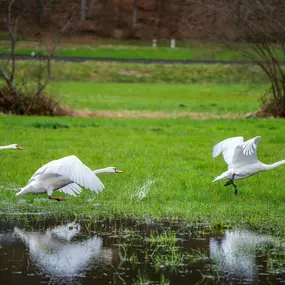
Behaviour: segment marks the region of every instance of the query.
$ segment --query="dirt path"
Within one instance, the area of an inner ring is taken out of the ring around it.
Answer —
[[[177,118],[200,119],[202,120],[207,119],[229,119],[248,118],[256,116],[254,113],[245,114],[239,115],[241,114],[223,114],[221,115],[206,113],[182,112],[178,113],[152,112],[127,111],[103,111],[91,112],[87,110],[70,110],[70,115],[75,117],[98,118],[131,118],[135,119],[144,118],[163,119],[166,118]]]

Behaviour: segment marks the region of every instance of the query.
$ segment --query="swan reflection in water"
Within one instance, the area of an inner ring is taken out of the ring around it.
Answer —
[[[272,244],[276,243],[273,237],[256,233],[246,230],[235,230],[231,231],[226,231],[222,239],[212,238],[210,240],[210,255],[212,259],[216,261],[219,265],[220,270],[227,274],[235,275],[236,276],[250,279],[254,279],[257,273],[257,260],[256,256],[255,251],[258,247],[267,244]]]
[[[30,232],[14,228],[15,235],[22,239],[28,248],[30,258],[33,262],[41,271],[43,273],[56,277],[72,277],[77,276],[83,273],[87,270],[90,263],[90,261],[95,261],[102,257],[101,251],[102,247],[102,238],[94,236],[82,241],[72,241],[73,238],[80,233],[80,225],[75,223],[69,223],[63,226],[58,226],[47,230],[45,233],[41,232]],[[108,258],[108,254],[103,256],[104,259]],[[110,255],[109,258],[113,258]]]

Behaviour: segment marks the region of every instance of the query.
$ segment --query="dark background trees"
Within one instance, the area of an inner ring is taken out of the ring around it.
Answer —
[[[11,45],[11,50],[7,63],[0,66],[0,73],[6,84],[5,88],[17,95],[18,90],[14,82],[16,66],[14,54],[15,45],[19,37],[32,37],[38,40],[39,44],[45,47],[47,56],[44,61],[40,61],[39,66],[37,89],[31,97],[33,102],[45,88],[51,78],[51,70],[50,59],[54,54],[59,38],[72,30],[72,37],[91,36],[92,38],[103,37],[122,39],[138,39],[149,40],[154,38],[159,39],[195,40],[220,43],[237,50],[250,60],[256,62],[268,77],[271,83],[270,89],[264,98],[262,113],[285,117],[285,73],[279,55],[285,53],[285,2],[281,0],[146,0],[24,0],[1,0],[0,5],[0,29],[8,32]],[[29,103],[23,112],[27,112],[32,108]]]
[[[265,16],[264,10],[270,9],[270,16],[274,18],[277,16],[280,24],[284,25],[284,3],[280,0],[264,0],[260,1],[238,0],[227,1],[223,0],[73,0],[69,1],[63,0],[16,0],[13,6],[16,13],[22,12],[22,22],[25,27],[25,33],[29,34],[35,26],[40,27],[42,32],[52,32],[64,18],[68,14],[77,12],[79,16],[76,20],[76,27],[75,32],[79,35],[88,35],[102,37],[117,37],[121,39],[131,38],[148,40],[154,37],[168,39],[174,36],[176,39],[209,40],[209,31],[212,31],[211,38],[217,40],[222,36],[226,35],[230,41],[238,41],[240,37],[246,34],[248,40],[257,40],[258,34],[251,35],[244,27],[250,21],[254,19],[260,27],[267,29],[269,18]],[[5,4],[9,0],[5,0],[0,2],[0,29],[5,31],[6,15]],[[33,14],[29,8],[23,12],[23,7],[33,7]]]

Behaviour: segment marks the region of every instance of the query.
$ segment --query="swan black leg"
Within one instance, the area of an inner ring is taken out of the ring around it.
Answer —
[[[233,184],[234,182],[234,180],[235,174],[233,174],[231,179],[224,184],[224,186],[228,186]]]
[[[231,179],[224,184],[224,186],[226,186],[233,185],[235,190],[234,194],[237,195],[238,191],[238,188],[236,184],[234,184],[234,180],[235,174],[233,174]]]
[[[234,193],[236,196],[238,192],[238,187],[233,183],[232,183],[234,187],[235,190]]]

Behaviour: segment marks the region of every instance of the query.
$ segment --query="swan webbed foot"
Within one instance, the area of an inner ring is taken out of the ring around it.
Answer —
[[[234,185],[233,186],[235,191],[234,192],[235,195],[237,195],[238,191],[238,187],[237,186],[234,182],[234,180],[235,174],[233,174],[232,178],[225,183],[224,186]]]
[[[224,186],[228,186],[233,184],[233,180],[231,180],[227,181],[224,185]]]
[[[66,200],[65,198],[61,197],[54,197],[48,196],[49,199],[58,201],[58,202]]]

